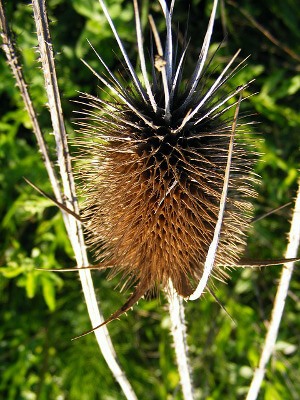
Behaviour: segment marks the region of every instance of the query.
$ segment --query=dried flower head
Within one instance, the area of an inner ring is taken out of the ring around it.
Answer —
[[[249,225],[251,210],[249,199],[254,193],[251,187],[251,169],[253,156],[243,143],[245,132],[242,125],[226,118],[228,110],[240,103],[236,98],[250,83],[244,84],[224,95],[227,81],[242,67],[244,61],[233,67],[239,53],[235,54],[214,82],[208,86],[209,67],[208,54],[218,0],[214,1],[209,23],[201,51],[192,76],[187,78],[184,74],[184,63],[188,50],[188,44],[184,43],[181,54],[178,49],[178,38],[173,37],[172,28],[173,0],[168,8],[165,0],[159,0],[166,22],[166,39],[163,49],[153,18],[149,18],[152,33],[149,47],[151,74],[147,72],[144,47],[137,0],[133,0],[141,78],[134,69],[105,6],[100,0],[104,12],[124,58],[124,77],[118,78],[112,73],[100,56],[96,53],[106,72],[99,74],[88,66],[110,92],[113,99],[109,103],[87,94],[82,101],[88,104],[82,112],[81,125],[82,166],[81,173],[86,201],[83,217],[87,227],[90,245],[94,248],[100,268],[111,268],[111,276],[118,274],[123,286],[136,285],[135,291],[123,307],[111,316],[110,321],[128,309],[148,291],[158,287],[166,288],[171,281],[178,294],[185,297],[190,296],[203,277],[209,250],[214,239],[216,243],[212,265],[204,282],[204,287],[211,276],[222,280],[227,276],[223,267],[235,265],[244,246],[244,237]]]

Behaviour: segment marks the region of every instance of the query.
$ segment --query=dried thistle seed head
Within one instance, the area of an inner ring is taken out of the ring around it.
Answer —
[[[226,278],[227,274],[222,266],[234,266],[242,250],[252,208],[249,199],[255,194],[251,187],[251,170],[253,156],[245,146],[245,126],[237,124],[232,157],[228,157],[232,134],[232,120],[228,120],[228,111],[236,105],[235,96],[243,91],[249,82],[226,94],[226,83],[242,64],[233,67],[239,52],[230,61],[214,82],[208,86],[207,56],[217,4],[215,0],[206,35],[193,75],[188,79],[184,75],[183,66],[188,46],[184,44],[181,54],[176,54],[178,39],[173,37],[171,26],[174,0],[169,9],[165,1],[160,0],[166,22],[166,42],[163,50],[154,22],[149,19],[155,44],[150,44],[151,81],[147,73],[137,1],[134,2],[138,50],[143,81],[139,79],[127,55],[103,2],[99,0],[114,33],[126,64],[124,75],[129,75],[130,85],[123,79],[117,79],[97,53],[98,57],[106,72],[99,75],[92,69],[101,82],[112,94],[112,101],[106,102],[87,94],[83,96],[86,104],[81,121],[81,173],[86,199],[84,215],[89,237],[89,244],[94,248],[98,261],[106,268],[111,267],[111,276],[118,274],[123,286],[136,285],[136,290],[124,306],[108,320],[112,320],[130,307],[149,290],[155,287],[167,287],[170,279],[179,295],[186,297],[191,295],[198,282],[202,277],[209,248],[215,235],[224,185],[226,167],[230,166],[230,176],[228,186],[225,212],[222,216],[222,225],[211,276],[221,279]]]

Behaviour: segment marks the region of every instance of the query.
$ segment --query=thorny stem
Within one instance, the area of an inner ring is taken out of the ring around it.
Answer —
[[[2,1],[0,0],[0,26],[2,41],[2,47],[5,53],[9,65],[11,69],[24,102],[27,111],[30,117],[32,124],[34,133],[36,137],[41,154],[57,201],[62,202],[61,194],[58,180],[53,166],[48,155],[48,149],[39,126],[36,113],[33,106],[22,71],[21,64],[18,58],[18,55],[14,43],[12,39],[12,35],[9,29]]]
[[[37,140],[57,201],[62,202],[78,215],[79,209],[76,197],[74,180],[73,178],[65,128],[55,70],[54,60],[44,0],[33,0],[33,6],[40,52],[53,127],[57,148],[57,154],[65,199],[61,194],[60,186],[48,154],[47,148],[38,123],[36,114],[31,101],[23,75],[21,66],[8,27],[1,0],[0,1],[0,25],[4,51],[15,78],[31,120]],[[136,396],[124,373],[120,368],[107,328],[105,327],[95,333],[99,346],[106,361],[113,374],[120,385],[127,399],[136,400]],[[78,267],[87,266],[88,264],[81,223],[67,213],[63,212],[65,225],[74,251]],[[79,270],[80,278],[91,321],[94,327],[104,320],[98,307],[90,271],[86,270]]]
[[[186,328],[184,307],[183,300],[176,292],[170,280],[167,291],[167,296],[169,308],[170,317],[171,321],[171,332],[173,337],[173,341],[175,349],[176,358],[184,400],[194,400],[193,387],[191,377],[191,371],[189,359],[188,354],[188,348],[186,334]]]
[[[294,262],[284,264],[275,299],[270,322],[261,354],[258,368],[256,369],[247,395],[246,400],[256,400],[264,377],[266,367],[274,350],[279,328],[283,313],[286,299],[288,293],[290,281],[293,274]],[[293,214],[289,236],[289,240],[285,256],[286,259],[293,258],[297,256],[300,240],[300,181],[299,179],[298,187],[298,191]]]

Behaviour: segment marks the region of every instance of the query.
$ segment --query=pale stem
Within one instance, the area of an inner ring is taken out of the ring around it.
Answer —
[[[175,349],[176,358],[184,400],[193,400],[194,398],[190,364],[188,354],[188,350],[184,307],[183,300],[176,292],[171,281],[170,281],[166,292],[167,294],[169,308],[169,312],[171,321],[171,332],[173,337],[173,341]]]
[[[0,0],[0,25],[2,41],[2,47],[5,53],[9,65],[11,69],[24,102],[25,106],[30,118],[35,136],[43,159],[44,164],[46,169],[57,201],[62,202],[61,194],[58,180],[56,176],[54,168],[48,155],[48,150],[38,122],[37,115],[33,106],[23,74],[20,60],[18,58],[16,49],[12,39],[12,35],[9,29],[2,1]]]
[[[284,263],[275,299],[270,322],[263,347],[258,367],[255,371],[253,377],[246,400],[256,400],[265,374],[266,367],[274,350],[280,324],[283,314],[285,303],[289,288],[290,281],[292,276],[294,266],[294,262]],[[300,240],[300,179],[298,185],[298,191],[296,200],[290,229],[287,249],[285,254],[285,258],[288,259],[297,257]]]

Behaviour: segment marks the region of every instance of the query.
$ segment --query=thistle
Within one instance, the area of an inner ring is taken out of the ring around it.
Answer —
[[[227,111],[241,102],[235,99],[251,82],[246,83],[226,94],[226,82],[245,64],[236,62],[239,50],[232,58],[214,82],[208,86],[209,64],[208,53],[218,1],[214,0],[212,11],[200,54],[191,78],[184,75],[184,63],[188,53],[188,42],[179,53],[178,39],[173,37],[172,26],[172,17],[175,0],[168,6],[166,1],[159,0],[166,21],[166,39],[163,47],[153,19],[149,18],[152,33],[147,52],[144,47],[137,0],[133,0],[141,80],[134,69],[109,15],[105,4],[99,0],[123,56],[125,62],[123,77],[117,79],[100,55],[95,53],[106,72],[100,74],[88,66],[111,95],[111,101],[105,102],[96,97],[85,94],[82,101],[85,105],[80,122],[81,174],[86,200],[83,216],[88,234],[89,244],[94,248],[98,263],[95,268],[110,268],[111,276],[119,275],[122,288],[135,285],[134,292],[120,310],[116,311],[106,322],[113,320],[132,306],[149,291],[160,288],[166,289],[170,281],[178,294],[184,297],[189,297],[203,277],[208,253],[213,240],[217,235],[217,244],[211,267],[203,284],[208,287],[212,277],[223,280],[227,277],[226,268],[236,265],[244,246],[245,234],[249,226],[252,206],[249,200],[255,194],[251,187],[252,178],[251,171],[253,155],[245,147],[243,126],[228,118]],[[224,192],[226,199],[225,211],[221,213],[220,209]],[[147,71],[145,54],[150,54],[148,62],[152,72]],[[224,181],[229,166],[230,172],[225,186]],[[219,231],[216,236],[217,225],[221,222]],[[233,152],[229,158],[230,146]]]

